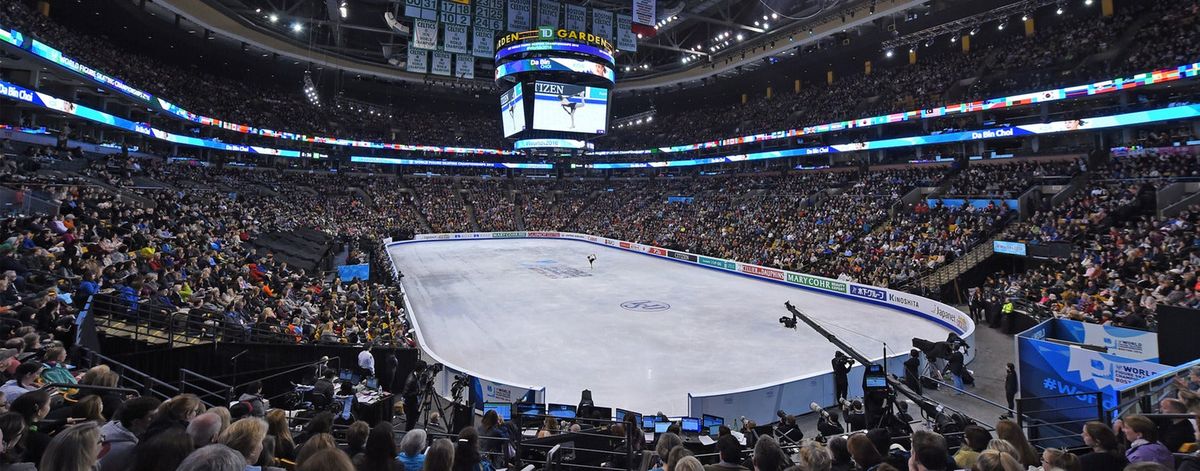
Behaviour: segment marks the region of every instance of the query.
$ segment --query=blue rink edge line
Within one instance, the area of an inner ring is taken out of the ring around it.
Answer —
[[[785,281],[756,276],[744,273],[677,259],[619,247],[586,240],[569,238],[531,237],[507,237],[503,238],[434,239],[398,241],[387,244],[386,249],[396,245],[430,242],[444,242],[467,241],[531,239],[540,240],[553,240],[581,242],[671,261],[683,264],[688,266],[708,269],[723,273],[742,276],[750,279],[767,282],[771,282],[824,295],[840,297],[857,302],[872,304],[929,320],[948,329],[960,336],[966,333],[957,327],[943,320],[915,310],[857,296],[833,292],[791,283]]]

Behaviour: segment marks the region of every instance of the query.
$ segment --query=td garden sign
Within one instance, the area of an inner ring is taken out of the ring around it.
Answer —
[[[615,50],[612,42],[601,36],[586,32],[567,29],[557,29],[549,27],[541,27],[536,30],[509,33],[499,38],[496,45],[497,49],[513,44],[537,41],[550,41],[557,40],[584,43],[601,48],[611,53]]]

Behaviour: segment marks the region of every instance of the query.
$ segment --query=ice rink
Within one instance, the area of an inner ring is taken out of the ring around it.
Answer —
[[[882,356],[882,344],[855,332],[886,341],[893,353],[909,351],[912,338],[944,339],[949,330],[933,322],[893,310],[797,288],[580,241],[549,239],[503,239],[409,243],[389,248],[393,260],[405,276],[403,282],[426,347],[451,366],[508,384],[547,387],[547,402],[578,404],[581,390],[591,389],[597,405],[673,415],[687,414],[687,393],[708,393],[743,389],[830,371],[834,346],[802,323],[795,332],[779,325],[778,318],[788,314],[782,304],[788,300],[847,342],[872,358]],[[587,255],[597,254],[594,270],[589,268]]]

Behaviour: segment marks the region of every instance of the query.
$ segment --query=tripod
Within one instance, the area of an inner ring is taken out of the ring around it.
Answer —
[[[421,422],[423,427],[428,428],[430,423],[430,414],[436,410],[439,416],[434,423],[441,426],[448,433],[453,433],[451,420],[446,418],[446,405],[443,398],[438,394],[433,387],[434,376],[432,375],[422,382],[421,394],[422,398],[417,412],[418,417],[424,412],[424,420]]]

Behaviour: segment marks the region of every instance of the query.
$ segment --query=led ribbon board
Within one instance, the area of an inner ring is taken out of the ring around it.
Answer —
[[[512,55],[535,52],[569,53],[586,55],[601,59],[610,64],[616,64],[613,54],[597,47],[585,44],[559,41],[551,41],[549,42],[539,42],[515,44],[499,50],[495,56],[495,61],[499,62]]]
[[[528,169],[553,169],[553,164],[531,163],[506,163],[484,162],[454,161],[394,158],[362,156],[351,156],[351,162],[356,163],[369,163],[391,165],[428,166],[493,168]]]
[[[613,163],[599,163],[573,166],[599,169],[618,169],[680,167],[770,159],[844,152],[864,151],[935,144],[985,140],[1117,127],[1200,117],[1200,105],[1184,105],[1108,116],[1014,126],[1005,126],[989,129],[890,139],[777,151],[773,151],[697,159],[651,162]]]
[[[518,150],[533,149],[584,149],[587,145],[586,141],[571,139],[523,139],[514,142],[514,149]]]
[[[79,117],[87,120],[149,136],[153,138],[177,144],[228,151],[293,158],[322,158],[327,156],[321,153],[224,143],[216,140],[179,135],[152,127],[147,124],[135,122],[43,93],[34,91],[6,82],[0,81],[0,96]]]
[[[614,49],[612,42],[602,36],[590,33],[568,29],[558,29],[547,27],[540,27],[539,29],[506,34],[497,39],[495,48],[499,50],[513,44],[535,41],[561,41],[588,44],[607,51],[611,54]]]
[[[575,59],[557,58],[541,58],[537,59],[522,59],[497,66],[495,79],[499,80],[517,74],[529,72],[565,72],[587,74],[603,78],[614,84],[616,79],[614,70],[600,63]]]
[[[148,102],[162,110],[185,120],[207,126],[212,126],[239,133],[259,135],[265,137],[339,146],[406,151],[463,154],[516,155],[513,151],[493,149],[432,146],[397,144],[348,139],[332,137],[310,136],[303,134],[265,129],[221,120],[192,113],[161,98],[128,85],[118,79],[109,76],[71,58],[54,48],[37,40],[31,40],[28,45],[23,45],[23,35],[17,31],[0,28],[0,40],[26,50],[56,65],[84,76],[99,84],[109,86],[129,96]]]

